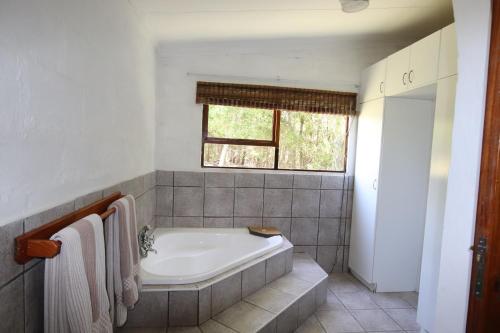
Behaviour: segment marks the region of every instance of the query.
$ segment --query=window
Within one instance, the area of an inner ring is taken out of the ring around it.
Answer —
[[[346,165],[346,154],[348,127],[348,115],[264,109],[260,108],[241,107],[203,104],[202,167],[246,168],[344,172]]]

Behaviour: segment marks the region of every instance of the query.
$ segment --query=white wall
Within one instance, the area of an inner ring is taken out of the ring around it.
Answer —
[[[490,22],[490,0],[453,0],[456,23],[458,48],[458,76],[455,115],[452,138],[452,152],[445,212],[436,311],[436,321],[432,332],[441,333],[456,333],[465,331],[469,291],[471,264],[471,252],[469,248],[473,242],[477,198],[486,88]]]
[[[94,0],[34,0],[30,1],[2,0],[0,4],[0,225],[67,201],[75,197],[154,170],[154,46],[147,37],[142,24],[127,1],[115,0],[102,1]]]
[[[375,40],[351,41],[324,39],[275,40],[161,44],[157,49],[157,119],[156,142],[156,169],[200,171],[202,107],[195,103],[196,81],[238,82],[348,91],[357,91],[361,70],[404,46],[410,42],[380,42]],[[353,164],[349,163],[348,169],[352,170]],[[354,128],[351,137],[356,137]],[[354,145],[354,139],[349,142]],[[349,151],[354,152],[354,147]]]

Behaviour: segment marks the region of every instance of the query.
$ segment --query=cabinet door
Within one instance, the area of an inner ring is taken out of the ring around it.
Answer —
[[[451,24],[443,29],[441,33],[441,41],[439,59],[438,74],[438,78],[444,78],[452,75],[457,74],[457,50],[456,33],[455,24]]]
[[[362,74],[361,82],[360,101],[364,102],[378,98],[383,97],[384,95],[384,90],[386,70],[387,58],[380,61],[364,70]]]
[[[408,76],[408,70],[410,62],[410,47],[407,47],[391,55],[387,59],[387,64],[385,90],[385,96],[393,96],[408,90],[409,81]]]
[[[437,31],[410,46],[410,65],[408,75],[410,86],[410,88],[415,88],[434,83],[437,81],[440,41],[441,31]]]
[[[358,130],[356,154],[355,179],[355,186],[353,204],[353,211],[351,231],[351,245],[349,259],[349,267],[359,276],[369,283],[373,282],[373,268],[375,237],[378,176],[382,135],[382,126],[384,110],[384,97],[361,104],[361,111],[358,120]]]

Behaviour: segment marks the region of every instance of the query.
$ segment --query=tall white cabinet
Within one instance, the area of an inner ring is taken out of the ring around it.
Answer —
[[[421,291],[422,310],[419,308],[419,318],[428,321],[434,291],[435,273],[440,265],[434,258],[440,245],[441,216],[440,209],[443,204],[443,180],[447,175],[437,173],[446,171],[442,168],[446,163],[447,153],[444,148],[450,146],[447,130],[451,129],[452,123],[450,112],[454,100],[453,79],[456,74],[456,45],[453,24],[413,44],[366,69],[362,76],[355,171],[354,195],[349,266],[352,273],[377,292]],[[422,260],[425,266],[421,274]]]
[[[349,260],[349,267],[354,274],[378,291],[413,291],[417,289],[424,224],[434,109],[434,101],[402,98],[381,98],[362,104],[358,121],[358,135],[355,174],[355,185],[351,234],[351,246]]]

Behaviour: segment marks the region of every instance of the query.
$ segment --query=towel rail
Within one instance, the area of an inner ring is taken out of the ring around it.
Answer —
[[[55,220],[15,238],[15,261],[20,264],[24,264],[35,258],[52,258],[60,253],[62,243],[59,241],[50,240],[51,236],[60,230],[85,217],[92,214],[98,214],[104,220],[115,212],[115,208],[108,209],[109,205],[115,201],[123,197],[122,193],[117,192],[91,204]]]

